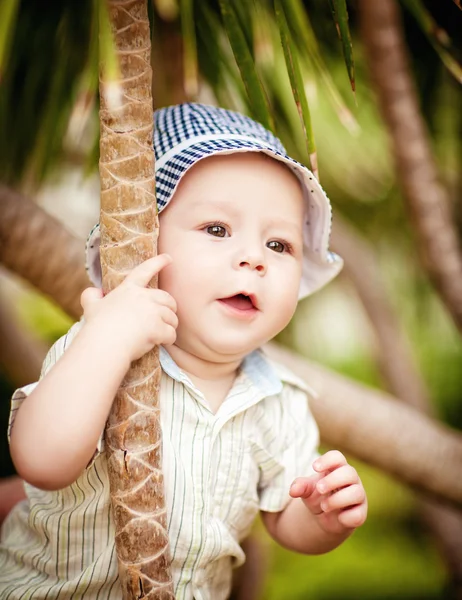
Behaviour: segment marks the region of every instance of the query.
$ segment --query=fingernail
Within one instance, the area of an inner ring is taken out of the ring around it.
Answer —
[[[325,485],[321,483],[319,484],[317,484],[317,488],[320,493],[324,493],[326,489]]]

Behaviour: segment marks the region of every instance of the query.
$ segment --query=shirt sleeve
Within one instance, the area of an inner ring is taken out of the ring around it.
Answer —
[[[81,321],[74,324],[65,335],[58,339],[49,350],[42,365],[39,381],[45,376],[58,361],[75,338],[82,325]],[[15,418],[18,410],[25,398],[29,396],[38,384],[38,381],[16,389],[12,396],[8,427],[8,441],[10,441],[10,437]]]
[[[260,471],[261,475],[259,488],[260,510],[270,512],[279,512],[283,510],[290,500],[289,492],[290,486],[296,477],[308,476],[314,473],[312,466],[313,462],[319,455],[318,449],[319,441],[319,430],[309,408],[309,395],[304,391],[294,386],[284,385],[280,398],[281,407],[278,419],[273,425],[277,436],[278,443],[274,443],[266,448],[264,460],[260,464]]]

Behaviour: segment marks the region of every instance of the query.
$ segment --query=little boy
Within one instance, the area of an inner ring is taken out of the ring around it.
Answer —
[[[239,543],[248,533],[259,510],[270,535],[289,550],[312,554],[327,552],[342,543],[366,518],[367,499],[358,475],[339,451],[317,455],[318,431],[307,404],[308,387],[286,369],[269,362],[259,348],[288,324],[299,300],[331,280],[341,268],[341,259],[329,253],[330,203],[311,172],[286,155],[280,142],[259,124],[237,113],[199,104],[187,104],[158,110],[155,116],[156,187],[160,219],[159,255],[136,267],[119,287],[104,297],[99,288],[98,227],[89,240],[89,273],[98,286],[82,293],[83,318],[48,353],[40,382],[18,390],[13,397],[10,425],[11,453],[18,471],[26,481],[27,500],[16,507],[5,521],[0,548],[0,596],[2,600],[37,599],[120,599],[104,443],[101,435],[116,391],[131,362],[156,345],[161,345],[161,419],[163,434],[163,464],[174,587],[177,599],[220,600],[229,596],[232,568],[245,561]],[[159,291],[145,287],[159,273]]]

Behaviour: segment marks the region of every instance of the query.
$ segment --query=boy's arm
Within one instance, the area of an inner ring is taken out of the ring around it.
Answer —
[[[174,343],[177,323],[175,302],[166,292],[145,287],[156,273],[172,261],[168,256],[162,255],[143,263],[133,270],[120,286],[103,298],[100,290],[89,288],[81,297],[86,322],[69,348],[22,403],[16,414],[11,431],[10,447],[12,459],[20,476],[33,485],[45,489],[59,489],[73,482],[91,460],[117,390],[132,361],[140,357],[156,344]]]
[[[339,451],[330,451],[314,461],[313,468],[317,473],[309,477],[296,479],[290,489],[291,498],[287,506],[279,513],[262,512],[262,517],[267,530],[276,541],[288,549],[307,554],[320,554],[334,549],[350,536],[355,529],[364,523],[367,515],[367,498],[360,479],[355,469],[348,464],[344,456]]]
[[[98,330],[84,325],[68,350],[32,392],[23,402],[17,413],[11,433],[10,449],[12,458],[19,475],[34,486],[44,489],[59,489],[73,482],[93,456],[99,436],[103,430],[112,401],[129,364],[128,360],[116,345],[110,343],[111,339],[99,334]]]

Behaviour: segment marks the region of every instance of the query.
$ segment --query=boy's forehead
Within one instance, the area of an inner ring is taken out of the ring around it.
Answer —
[[[262,152],[247,152],[216,154],[202,159],[190,167],[181,178],[173,195],[172,200],[186,192],[193,194],[198,191],[202,197],[200,201],[204,202],[216,199],[226,199],[228,187],[232,192],[242,187],[245,193],[245,186],[250,182],[254,185],[264,187],[268,176],[275,183],[283,187],[302,192],[302,186],[300,180],[294,171],[284,163]],[[227,187],[222,187],[225,181]]]
[[[301,183],[294,171],[281,162],[261,152],[236,152],[228,154],[214,155],[200,160],[183,175],[168,205],[158,215],[163,222],[171,220],[161,217],[166,213],[176,221],[183,216],[197,216],[202,218],[203,213],[213,210],[217,218],[236,215],[251,208],[254,198],[267,198],[264,210],[267,223],[272,219],[292,220],[298,224],[306,211],[306,204]]]

